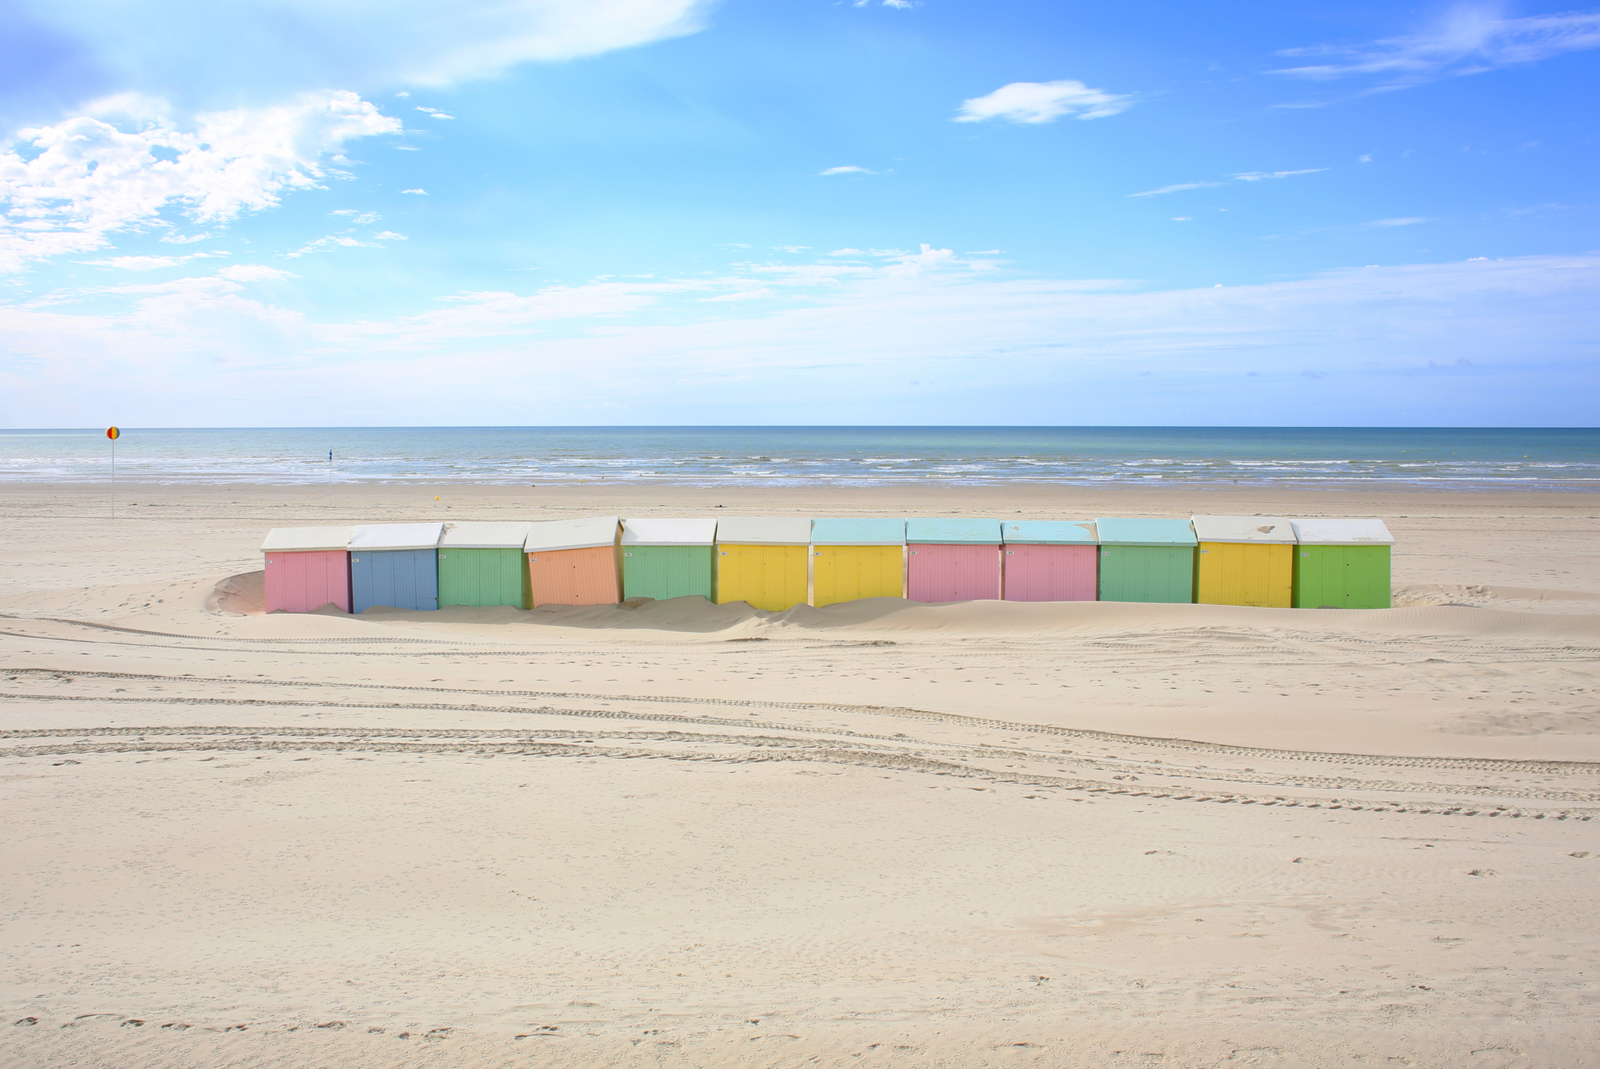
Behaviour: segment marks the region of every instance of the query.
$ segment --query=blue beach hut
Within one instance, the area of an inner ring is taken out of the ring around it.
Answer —
[[[349,543],[353,610],[357,614],[374,606],[386,606],[403,609],[434,610],[438,607],[437,547],[443,531],[443,522],[429,523],[367,525],[355,527]]]

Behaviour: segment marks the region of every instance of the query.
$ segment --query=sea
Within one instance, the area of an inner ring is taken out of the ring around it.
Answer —
[[[102,430],[0,430],[0,482],[106,482],[114,471],[118,482],[307,484],[316,482],[554,484],[588,481],[698,485],[884,485],[914,482],[989,484],[1020,482],[1072,485],[1176,483],[1371,487],[1376,484],[1469,491],[1525,489],[1586,491],[1600,488],[1600,429],[1089,427],[721,427],[482,427],[175,429],[127,427],[113,444]]]

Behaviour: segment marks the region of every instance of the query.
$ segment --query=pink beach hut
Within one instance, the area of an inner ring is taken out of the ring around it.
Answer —
[[[352,536],[353,527],[330,527],[272,528],[262,546],[265,566],[265,611],[310,612],[331,604],[348,613],[352,605],[348,544]]]
[[[924,518],[908,520],[906,527],[907,555],[907,598],[912,601],[943,602],[999,599],[1001,591],[1000,548],[1001,539],[1000,522],[993,519]]]
[[[1098,546],[1092,523],[1084,522],[1024,520],[1002,523],[1004,601],[1092,601],[1097,600]]]

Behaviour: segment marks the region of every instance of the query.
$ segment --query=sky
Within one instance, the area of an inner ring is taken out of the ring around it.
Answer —
[[[1600,407],[1600,10],[1546,5],[1015,0],[235,0],[11,0],[0,9],[0,427],[804,424],[1597,426]]]

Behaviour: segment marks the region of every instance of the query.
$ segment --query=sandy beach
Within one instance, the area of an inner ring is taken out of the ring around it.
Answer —
[[[0,489],[0,1065],[251,1066],[1547,1066],[1594,1065],[1600,985],[1600,502],[1587,493],[1443,493],[1200,487],[639,487],[599,483],[559,487],[119,485],[114,521],[104,486],[15,484]],[[622,607],[261,615],[259,542],[271,526],[435,519],[555,519],[578,515],[971,515],[1061,519],[1189,513],[1383,516],[1395,535],[1395,609],[1357,612],[1096,603],[915,605],[888,599],[773,614],[690,599]]]

